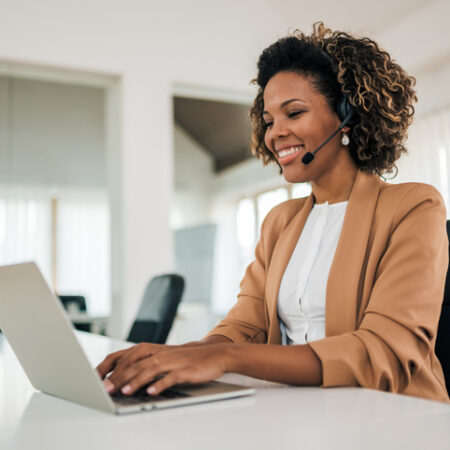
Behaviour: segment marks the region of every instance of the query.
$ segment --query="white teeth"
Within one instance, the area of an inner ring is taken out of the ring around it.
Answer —
[[[278,152],[279,157],[284,157],[288,155],[292,154],[298,151],[300,151],[303,146],[299,146],[295,147],[291,147]]]

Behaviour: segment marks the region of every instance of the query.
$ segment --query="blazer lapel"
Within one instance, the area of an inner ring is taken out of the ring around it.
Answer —
[[[326,336],[332,336],[355,330],[357,307],[359,301],[358,290],[372,224],[381,184],[381,180],[376,176],[358,171],[350,196],[340,237],[328,278],[326,296]]]
[[[289,261],[314,203],[314,196],[311,194],[301,209],[294,217],[282,233],[277,242],[274,248],[267,273],[266,290],[266,295],[268,312],[270,324],[268,336],[268,343],[272,344],[281,343],[279,321],[277,315],[277,305],[278,293],[282,278]]]

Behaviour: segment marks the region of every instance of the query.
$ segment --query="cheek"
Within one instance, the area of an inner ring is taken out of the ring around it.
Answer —
[[[271,145],[270,132],[266,131],[264,135],[264,142],[267,148],[273,153],[272,147]]]
[[[309,114],[302,117],[295,124],[293,131],[298,137],[302,138],[307,138],[313,136],[317,132],[317,128],[318,122],[314,114]]]

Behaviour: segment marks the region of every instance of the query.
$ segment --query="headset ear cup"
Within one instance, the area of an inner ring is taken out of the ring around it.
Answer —
[[[346,126],[353,126],[356,122],[356,117],[354,107],[350,104],[345,95],[343,95],[339,100],[337,106],[337,114],[342,123],[346,119]]]

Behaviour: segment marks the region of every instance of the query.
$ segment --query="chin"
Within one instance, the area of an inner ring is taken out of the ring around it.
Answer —
[[[293,170],[287,169],[286,171],[283,167],[283,175],[286,181],[290,183],[303,183],[309,181],[310,181],[310,177],[308,177],[304,172],[303,174],[303,170]]]

